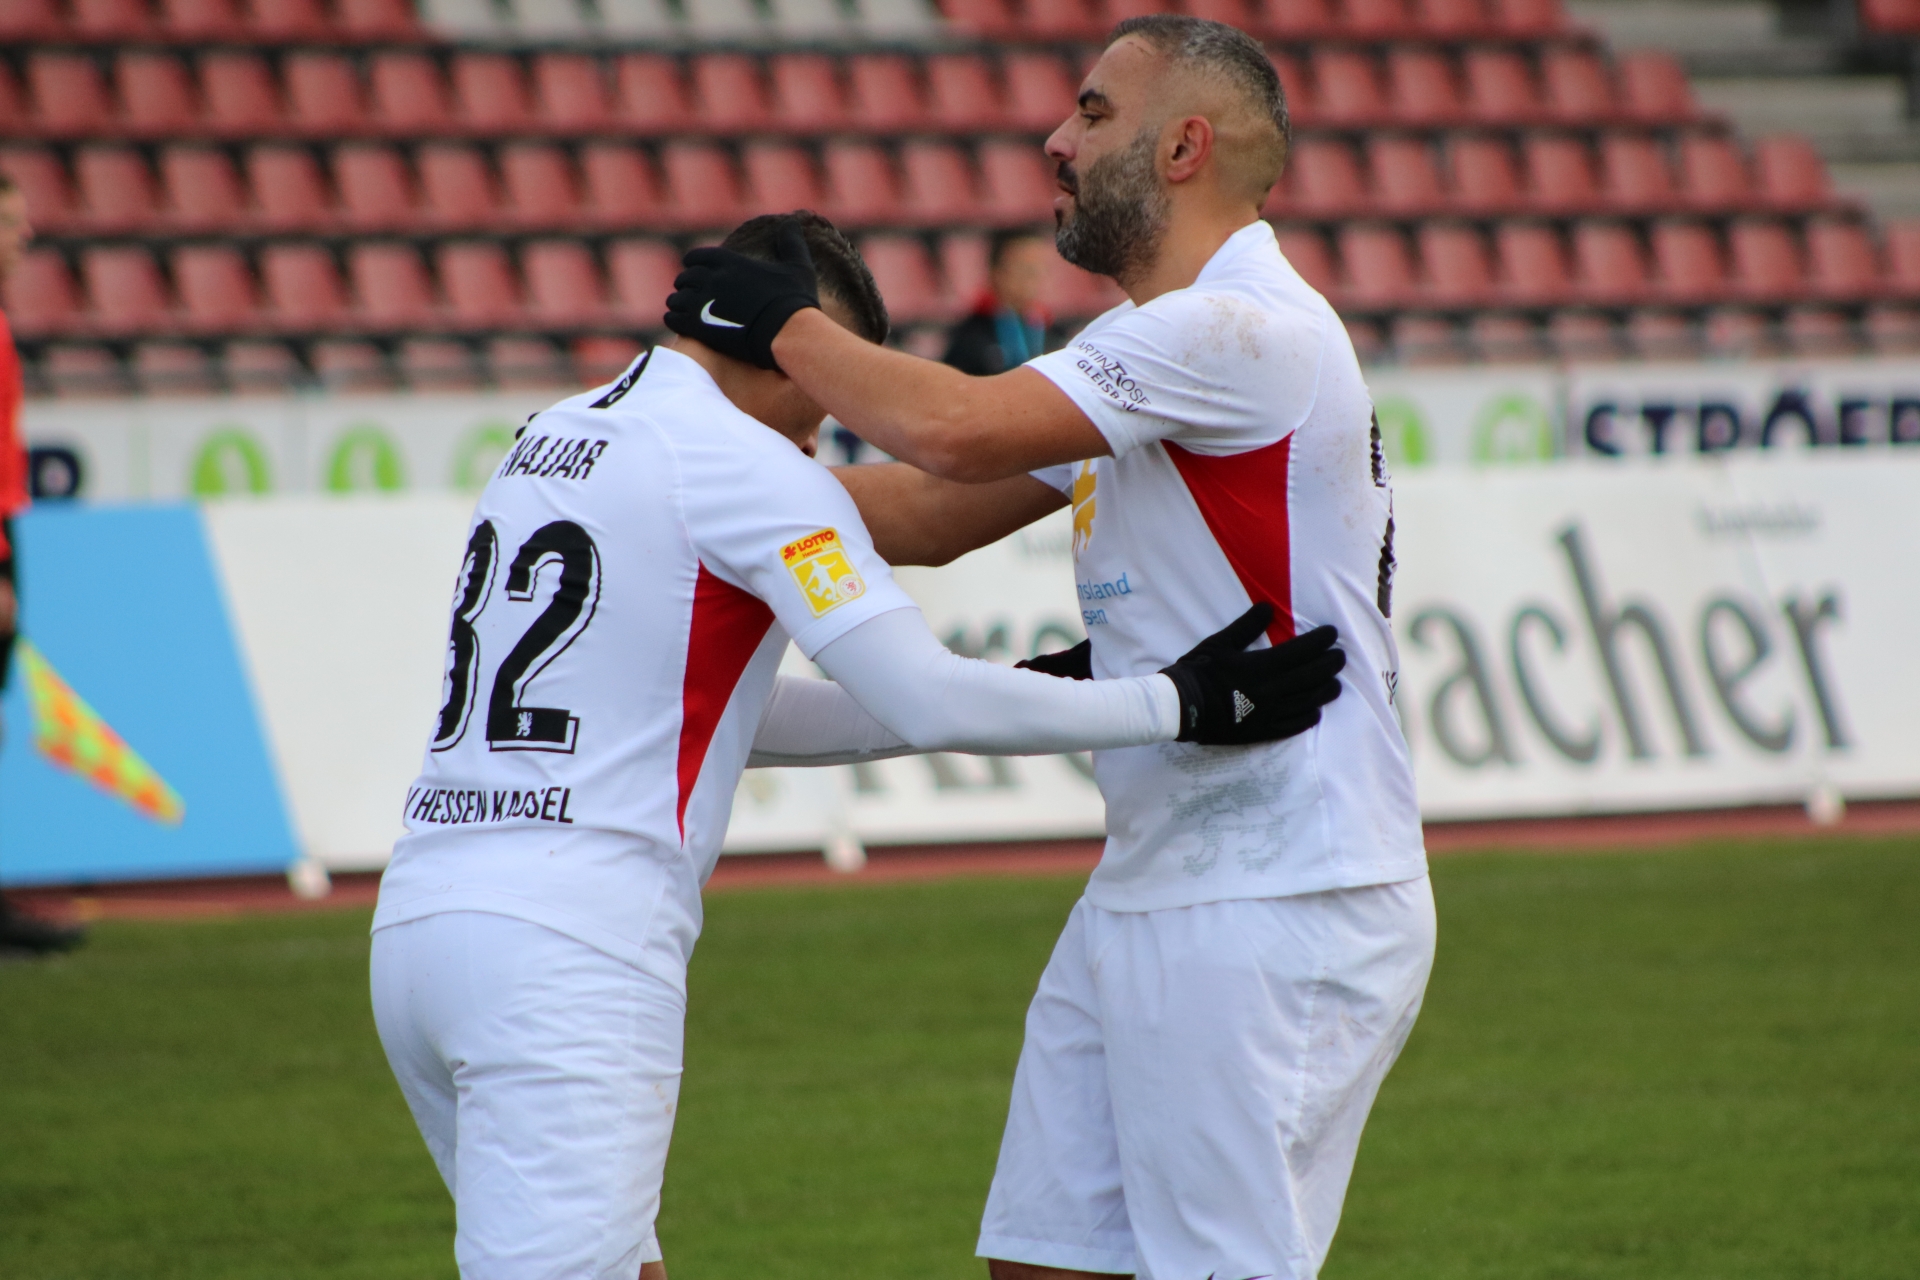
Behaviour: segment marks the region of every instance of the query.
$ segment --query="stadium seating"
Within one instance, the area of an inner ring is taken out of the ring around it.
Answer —
[[[25,192],[40,238],[8,293],[10,314],[39,389],[105,351],[130,378],[199,350],[236,385],[306,369],[335,385],[380,385],[390,377],[481,378],[496,355],[520,377],[613,365],[657,326],[680,252],[754,212],[812,205],[840,221],[865,246],[904,329],[943,324],[978,297],[990,229],[1047,222],[1056,182],[1039,144],[1071,110],[1077,80],[1111,22],[1161,7],[1150,0],[946,0],[947,41],[915,43],[935,29],[920,0],[862,0],[857,17],[815,0],[776,3],[526,0],[504,18],[483,3],[431,3],[429,29],[403,0],[0,0],[0,166]],[[1295,134],[1289,166],[1265,208],[1294,266],[1340,308],[1371,357],[1507,358],[1684,349],[1833,351],[1920,342],[1920,228],[1875,225],[1833,189],[1818,154],[1798,137],[1742,139],[1695,101],[1680,64],[1656,52],[1613,55],[1550,0],[1187,0],[1185,11],[1240,23],[1265,41],[1288,93]],[[1062,265],[1051,278],[1050,305],[1071,320],[1111,304],[1113,287]],[[1874,29],[1920,31],[1910,0],[1868,0],[1861,14]]]

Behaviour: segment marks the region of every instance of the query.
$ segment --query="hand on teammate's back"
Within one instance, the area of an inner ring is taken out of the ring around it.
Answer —
[[[1066,650],[1032,657],[1014,664],[1016,668],[1032,670],[1042,674],[1077,680],[1091,680],[1091,640],[1087,639]]]
[[[1210,745],[1241,745],[1287,738],[1318,724],[1323,706],[1340,696],[1338,677],[1346,662],[1345,652],[1333,647],[1338,635],[1335,627],[1326,625],[1267,650],[1247,651],[1272,620],[1272,605],[1260,601],[1229,625],[1203,641],[1162,672],[1174,682],[1182,703],[1182,730],[1177,740]]]
[[[798,311],[820,305],[814,263],[798,221],[786,219],[774,238],[777,262],[764,262],[724,248],[695,248],[683,256],[683,271],[675,278],[675,292],[668,297],[664,323],[675,333],[699,341],[726,356],[770,370],[778,367],[770,347],[787,320]]]

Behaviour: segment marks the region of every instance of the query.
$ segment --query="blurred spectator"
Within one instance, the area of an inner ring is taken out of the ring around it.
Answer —
[[[979,298],[971,313],[952,328],[943,362],[971,375],[989,376],[1015,368],[1049,349],[1048,318],[1039,305],[1052,252],[1048,236],[1032,227],[995,233],[989,248],[989,290]]]
[[[21,367],[4,312],[0,312],[0,691],[5,689],[9,677],[18,616],[12,518],[28,504],[27,480],[28,464],[19,425],[23,394]],[[51,923],[21,912],[0,895],[0,952],[25,951],[40,953],[70,949],[84,940],[84,929]],[[24,197],[10,179],[0,174],[0,285],[10,276],[32,234]]]

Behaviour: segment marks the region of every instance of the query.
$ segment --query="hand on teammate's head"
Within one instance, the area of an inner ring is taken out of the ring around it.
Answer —
[[[728,357],[770,370],[778,367],[771,350],[773,340],[793,313],[821,304],[813,259],[797,220],[786,219],[774,234],[775,261],[767,262],[730,249],[715,247],[691,249],[683,258],[683,270],[675,280],[676,291],[668,297],[665,323],[673,332],[702,343]]]

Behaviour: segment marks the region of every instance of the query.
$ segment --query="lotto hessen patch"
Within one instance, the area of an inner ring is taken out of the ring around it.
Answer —
[[[866,588],[863,580],[851,562],[841,538],[835,529],[825,528],[781,547],[782,560],[806,598],[815,617],[820,616],[862,595]]]

